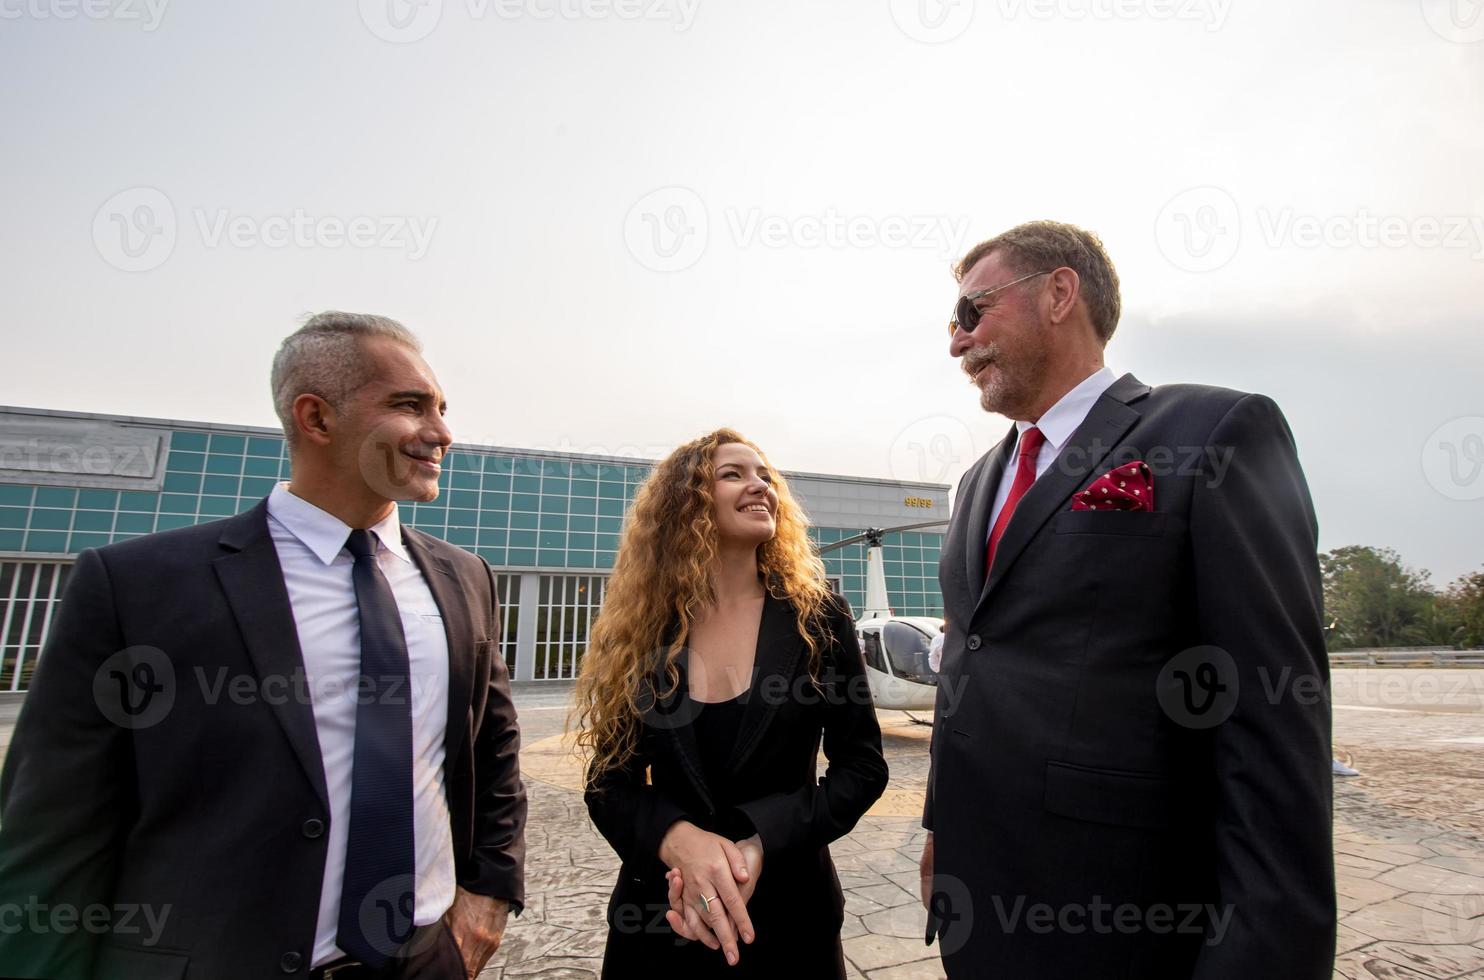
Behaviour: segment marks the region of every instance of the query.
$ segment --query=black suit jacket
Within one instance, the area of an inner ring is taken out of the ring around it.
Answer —
[[[610,929],[603,975],[629,978],[665,967],[676,940],[662,916],[668,906],[664,864],[658,858],[659,843],[670,826],[682,818],[719,834],[760,834],[765,854],[762,873],[748,908],[761,944],[771,936],[774,946],[817,939],[835,943],[843,918],[843,898],[827,845],[848,832],[885,789],[888,776],[879,729],[848,604],[835,596],[822,646],[818,691],[809,681],[806,643],[796,628],[793,606],[770,595],[765,599],[752,682],[725,780],[710,778],[703,772],[691,722],[697,708],[687,695],[683,653],[681,681],[674,692],[647,711],[637,754],[624,768],[609,771],[585,796],[593,822],[622,859],[622,868],[607,911]],[[816,772],[821,736],[829,767],[822,778]],[[758,947],[743,947],[743,962],[758,965]],[[717,952],[715,965],[726,970]]]
[[[304,666],[287,590],[268,528],[266,501],[237,517],[124,542],[80,554],[16,727],[0,786],[0,902],[114,910],[112,930],[0,932],[0,974],[12,977],[249,980],[309,973],[331,819],[311,701],[293,690]],[[523,902],[525,796],[518,771],[518,731],[504,664],[497,647],[499,621],[491,570],[480,558],[405,526],[404,539],[442,614],[450,653],[445,769],[458,883],[469,891]],[[124,705],[119,678],[133,679]],[[146,908],[163,926],[147,928]]]
[[[1330,716],[1313,509],[1289,428],[1275,404],[1264,396],[1190,384],[1151,388],[1126,374],[1101,396],[1053,463],[1023,497],[1000,541],[988,582],[983,569],[990,505],[1015,443],[1015,430],[965,473],[941,556],[940,579],[948,618],[924,825],[934,832],[944,960],[952,977],[1158,978],[1328,980],[1332,971],[1335,919],[1331,825]],[[1153,469],[1155,512],[1071,511],[1071,496],[1117,465],[1138,459]]]

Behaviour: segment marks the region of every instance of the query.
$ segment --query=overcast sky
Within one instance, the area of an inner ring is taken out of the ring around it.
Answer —
[[[1107,361],[1149,383],[1204,382],[1271,394],[1288,414],[1317,503],[1323,549],[1354,543],[1393,547],[1441,584],[1484,562],[1484,0],[668,0],[255,0],[0,0],[0,70],[4,79],[0,318],[5,334],[4,405],[274,425],[265,381],[273,348],[304,314],[329,307],[389,314],[418,331],[447,391],[459,441],[654,457],[717,424],[740,427],[786,469],[952,482],[1008,425],[985,413],[946,350],[952,260],[974,242],[1027,219],[1051,217],[1100,233],[1122,274],[1124,315]]]

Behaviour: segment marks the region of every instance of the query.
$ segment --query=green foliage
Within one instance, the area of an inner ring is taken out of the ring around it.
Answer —
[[[1441,594],[1430,585],[1428,573],[1404,566],[1395,550],[1362,546],[1345,546],[1319,556],[1322,575],[1326,616],[1332,626],[1325,632],[1329,650],[1397,646],[1439,646],[1478,647],[1484,634],[1484,572],[1462,577]]]

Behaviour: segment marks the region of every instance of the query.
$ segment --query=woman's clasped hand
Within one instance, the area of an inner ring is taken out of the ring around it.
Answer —
[[[762,870],[763,847],[757,835],[735,842],[681,820],[671,827],[661,843],[660,857],[670,869],[666,875],[670,908],[665,917],[677,935],[723,951],[728,963],[736,966],[740,955],[739,943],[752,943],[756,935],[746,909]]]

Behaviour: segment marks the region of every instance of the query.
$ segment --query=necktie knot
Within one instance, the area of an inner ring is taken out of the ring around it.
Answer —
[[[1045,441],[1045,435],[1037,428],[1033,426],[1024,431],[1021,435],[1018,456],[1024,457],[1038,452]]]
[[[357,560],[375,556],[377,549],[377,542],[372,532],[367,529],[352,529],[349,535],[345,547]]]

